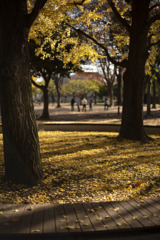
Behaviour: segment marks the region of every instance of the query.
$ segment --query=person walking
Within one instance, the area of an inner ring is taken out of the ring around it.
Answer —
[[[104,110],[107,110],[108,110],[109,106],[108,105],[108,100],[106,96],[104,99]],[[106,108],[107,108],[108,109],[106,109]]]
[[[85,111],[86,113],[86,109],[87,101],[84,97],[82,100],[82,104],[83,106],[82,111]]]
[[[78,112],[80,112],[80,98],[78,96],[77,100],[77,104]]]
[[[74,105],[75,101],[74,97],[72,97],[71,102],[71,110],[74,111]]]
[[[92,107],[93,99],[91,97],[89,100],[89,111],[92,111]]]

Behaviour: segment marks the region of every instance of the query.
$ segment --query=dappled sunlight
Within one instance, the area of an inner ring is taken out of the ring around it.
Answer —
[[[160,137],[152,136],[155,140],[145,144],[128,140],[118,140],[118,133],[95,132],[43,132],[39,132],[41,153],[44,173],[42,183],[32,188],[22,186],[11,185],[2,183],[0,189],[0,194],[1,202],[28,203],[55,203],[99,201],[106,201],[125,200],[133,198],[138,198],[142,199],[148,197],[156,197],[160,195],[160,166],[159,155]],[[2,134],[0,137],[0,147],[2,150]],[[3,161],[2,152],[0,156],[1,164]]]

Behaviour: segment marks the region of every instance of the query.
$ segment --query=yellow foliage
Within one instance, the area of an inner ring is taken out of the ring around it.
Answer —
[[[44,173],[42,183],[37,186],[30,188],[20,185],[18,186],[9,184],[1,183],[0,188],[0,202],[23,203],[51,203],[79,202],[98,201],[123,200],[140,198],[141,199],[149,197],[156,197],[160,196],[160,185],[159,181],[160,175],[159,147],[160,141],[160,137],[151,136],[156,140],[143,145],[139,142],[129,141],[126,140],[120,141],[116,138],[117,133],[80,132],[39,132],[41,153]],[[2,135],[0,135],[0,147],[1,151],[0,158],[0,167],[3,173],[3,167]]]

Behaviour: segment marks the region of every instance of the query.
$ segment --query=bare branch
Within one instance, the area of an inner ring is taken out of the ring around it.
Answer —
[[[34,7],[31,13],[26,16],[26,25],[29,29],[30,28],[38,15],[40,11],[44,6],[47,1],[48,0],[36,0]]]
[[[93,37],[89,35],[83,31],[74,27],[71,25],[67,23],[64,23],[78,33],[80,35],[82,35],[94,42],[94,43],[104,50],[107,57],[109,61],[118,66],[124,67],[125,69],[126,65],[126,61],[128,60],[125,60],[121,62],[116,61],[114,57],[111,57],[109,53],[107,48],[102,44],[99,42]]]
[[[127,21],[121,17],[121,16],[117,10],[112,0],[108,0],[108,2],[110,6],[111,7],[114,14],[118,21],[124,26],[126,30],[130,33],[130,30],[131,28]]]

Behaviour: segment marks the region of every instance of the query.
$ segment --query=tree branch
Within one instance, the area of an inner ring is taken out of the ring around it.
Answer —
[[[34,7],[31,13],[26,16],[26,26],[29,28],[31,28],[32,25],[38,15],[40,11],[44,6],[47,1],[48,0],[36,0]]]
[[[151,18],[150,19],[148,22],[147,27],[150,28],[150,26],[158,20],[160,20],[160,14],[157,14],[155,15]]]
[[[159,5],[157,4],[153,4],[155,5],[152,5],[149,9],[150,12]]]
[[[111,57],[109,53],[107,48],[102,44],[98,42],[95,38],[89,35],[83,31],[79,29],[77,29],[71,25],[67,23],[64,23],[75,31],[80,35],[82,35],[94,42],[94,43],[104,50],[107,57],[109,61],[116,65],[126,68],[126,60],[125,60],[121,62],[116,61],[115,58]]]
[[[78,5],[84,5],[82,4],[86,1],[84,0],[79,1],[81,2],[75,2],[74,0],[73,5],[77,6]]]
[[[124,26],[126,30],[130,33],[130,30],[131,28],[127,21],[121,17],[121,16],[117,10],[112,0],[108,0],[108,2],[110,6],[111,7],[114,14],[118,21]]]
[[[149,47],[152,47],[160,44],[160,40],[158,40],[158,41],[150,44]]]
[[[32,78],[31,80],[32,84],[36,87],[42,90],[43,88],[43,86],[39,85],[34,81],[33,80]]]

